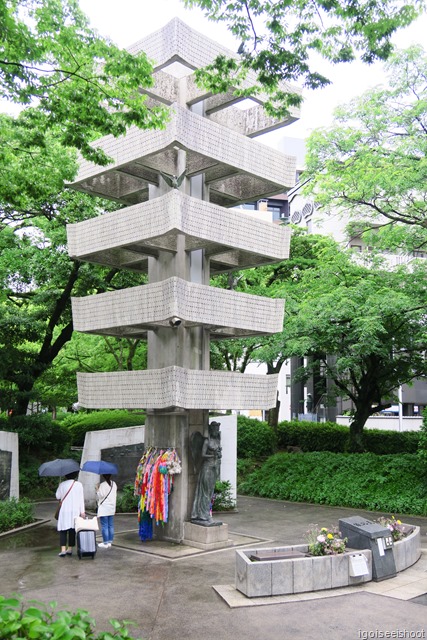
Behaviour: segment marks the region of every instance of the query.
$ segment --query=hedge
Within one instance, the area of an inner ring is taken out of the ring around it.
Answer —
[[[289,446],[298,446],[304,451],[317,451],[346,452],[349,438],[349,427],[330,422],[320,423],[301,421],[284,421],[279,423],[277,431],[278,449],[285,450]],[[398,453],[416,453],[420,436],[419,432],[400,432],[384,430],[364,429],[363,438],[366,451],[382,455]]]
[[[262,458],[270,455],[277,450],[289,451],[289,447],[300,449],[304,452],[317,451],[329,451],[333,453],[345,453],[348,447],[349,435],[349,428],[332,422],[320,423],[304,421],[282,421],[277,428],[277,436],[274,431],[266,422],[253,419],[243,416],[238,416],[237,439],[237,446],[238,458]],[[380,430],[365,429],[363,436],[366,451],[382,455],[402,453],[416,453],[420,439],[420,432],[400,432]]]
[[[142,412],[132,412],[125,410],[103,410],[99,411],[94,411],[90,413],[80,413],[72,414],[60,423],[70,434],[72,446],[83,446],[85,437],[87,431],[93,431],[145,425],[145,414]]]
[[[275,435],[271,427],[265,422],[243,416],[238,416],[237,421],[237,458],[268,457],[275,451],[276,445],[276,440]]]

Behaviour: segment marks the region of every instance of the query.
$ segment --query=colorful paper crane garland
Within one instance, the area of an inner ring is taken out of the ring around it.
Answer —
[[[152,539],[152,527],[153,519],[157,525],[168,522],[168,510],[169,496],[173,487],[174,475],[181,473],[181,463],[175,449],[164,449],[150,448],[144,454],[140,460],[137,468],[135,482],[135,495],[140,495],[138,510],[139,534],[142,541]]]

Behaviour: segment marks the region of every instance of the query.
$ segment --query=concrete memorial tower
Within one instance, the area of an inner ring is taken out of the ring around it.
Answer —
[[[174,18],[164,27],[131,47],[130,52],[144,51],[155,63],[154,86],[145,91],[152,102],[170,105],[170,119],[163,130],[146,131],[131,127],[123,138],[106,137],[96,142],[114,161],[104,168],[83,160],[73,188],[120,202],[127,207],[68,227],[68,253],[76,259],[148,274],[148,283],[137,287],[72,300],[74,327],[77,331],[112,336],[148,339],[148,370],[78,375],[78,401],[84,408],[146,408],[145,447],[175,448],[182,462],[182,473],[176,477],[166,526],[155,528],[155,538],[178,542],[184,541],[208,548],[212,541],[210,529],[189,523],[196,481],[190,450],[191,435],[198,431],[207,435],[209,411],[229,409],[268,409],[276,404],[277,376],[252,375],[210,370],[209,340],[271,334],[282,330],[284,302],[209,286],[211,275],[281,261],[289,256],[289,229],[251,217],[231,207],[280,193],[295,184],[295,160],[251,138],[294,121],[296,115],[280,122],[265,115],[260,99],[245,111],[232,106],[238,99],[229,94],[213,95],[195,85],[193,71],[211,62],[219,54],[236,55]],[[177,63],[188,70],[186,75],[178,78],[172,71]],[[218,547],[228,536],[218,531],[216,535]]]

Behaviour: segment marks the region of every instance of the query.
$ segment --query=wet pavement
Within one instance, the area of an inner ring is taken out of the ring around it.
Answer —
[[[350,586],[344,593],[328,592],[325,598],[311,594],[295,600],[292,595],[279,602],[264,598],[254,606],[251,600],[242,596],[239,603],[231,604],[219,592],[234,592],[235,549],[238,545],[261,548],[304,542],[304,535],[312,523],[327,526],[337,523],[339,518],[359,513],[373,520],[383,514],[359,510],[285,502],[238,496],[238,513],[221,514],[220,518],[229,526],[230,538],[236,546],[206,553],[180,545],[166,545],[139,541],[136,515],[117,515],[115,519],[116,534],[114,547],[107,550],[99,549],[95,559],[58,558],[59,540],[53,515],[56,503],[39,503],[36,508],[36,516],[47,521],[35,528],[0,538],[0,591],[2,595],[21,594],[25,601],[35,599],[45,603],[56,601],[60,609],[85,609],[95,618],[98,631],[112,630],[107,621],[111,618],[132,620],[137,624],[131,630],[132,637],[148,640],[279,640],[283,638],[339,640],[380,637],[425,638],[427,627],[427,518],[403,516],[403,521],[421,526],[423,555],[414,568],[386,581],[371,584],[371,591]]]

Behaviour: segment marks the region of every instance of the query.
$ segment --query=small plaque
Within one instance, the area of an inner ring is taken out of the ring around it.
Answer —
[[[350,555],[349,560],[349,575],[352,577],[357,577],[367,575],[369,574],[369,571],[366,556],[363,554],[353,554],[355,555]]]

